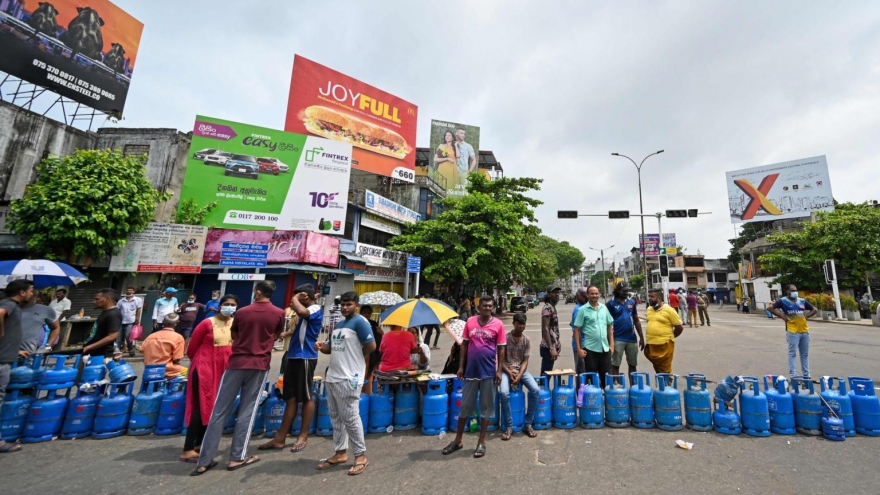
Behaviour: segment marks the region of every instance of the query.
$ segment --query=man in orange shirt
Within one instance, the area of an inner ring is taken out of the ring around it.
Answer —
[[[175,332],[175,328],[179,322],[178,314],[172,313],[164,317],[162,328],[153,332],[144,340],[141,350],[144,356],[144,365],[159,364],[166,364],[166,370],[165,375],[166,379],[172,379],[180,376],[184,376],[187,369],[179,364],[184,355],[185,347],[185,340],[183,336]]]

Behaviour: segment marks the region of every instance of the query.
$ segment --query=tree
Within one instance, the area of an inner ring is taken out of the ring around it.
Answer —
[[[188,198],[179,202],[174,222],[177,224],[192,225],[202,225],[205,219],[210,212],[219,205],[219,200],[209,203],[203,207],[199,207],[197,202],[193,198]]]
[[[641,291],[644,287],[645,278],[643,274],[633,275],[633,276],[629,277],[629,284],[632,290],[636,292]]]
[[[838,203],[834,211],[816,213],[816,222],[802,224],[802,228],[795,232],[773,234],[767,237],[768,242],[776,243],[773,252],[760,256],[759,260],[765,269],[780,274],[780,282],[793,283],[805,289],[817,290],[826,287],[822,267],[825,259],[834,259],[839,282],[843,288],[864,286],[866,273],[880,271],[880,209],[869,204]]]
[[[531,191],[539,190],[542,180],[531,178],[506,178],[490,181],[480,174],[472,173],[467,187],[468,195],[460,198],[446,198],[443,203],[445,210],[434,219],[405,226],[403,234],[389,240],[389,248],[411,253],[422,258],[424,276],[430,281],[445,284],[453,284],[466,281],[477,287],[507,286],[512,278],[529,282],[528,276],[546,261],[538,260],[533,247],[540,230],[535,224],[534,208],[543,203],[526,195]]]
[[[591,277],[590,281],[590,285],[599,287],[601,292],[604,293],[607,291],[607,283],[616,279],[611,271],[598,271]]]
[[[736,268],[742,261],[742,256],[739,250],[750,242],[754,241],[758,238],[758,234],[767,231],[773,222],[760,222],[755,222],[745,223],[741,229],[739,235],[734,239],[728,239],[732,245],[728,257],[728,261]]]
[[[129,234],[143,231],[154,216],[157,203],[168,199],[171,195],[158,192],[146,177],[145,156],[124,156],[119,150],[77,150],[71,155],[63,157],[50,157],[43,160],[38,167],[36,182],[26,188],[23,198],[12,202],[10,207],[11,229],[18,234],[29,236],[28,245],[37,255],[52,259],[82,257],[97,260],[113,254],[126,243]]]
[[[533,286],[542,287],[551,283],[556,279],[568,279],[572,270],[579,272],[585,258],[582,252],[565,241],[558,241],[545,235],[539,235],[535,241],[534,249],[538,257],[544,259],[547,263],[539,264],[536,270],[532,272],[530,282]]]

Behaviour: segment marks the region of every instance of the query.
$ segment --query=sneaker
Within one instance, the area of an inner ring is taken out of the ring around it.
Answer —
[[[131,349],[130,351],[129,349],[129,355],[130,357],[134,357],[135,355],[135,350]]]

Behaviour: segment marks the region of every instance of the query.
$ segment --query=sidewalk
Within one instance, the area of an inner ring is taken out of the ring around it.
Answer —
[[[813,317],[808,321],[813,322],[818,322],[838,324],[848,325],[865,326],[869,327],[873,326],[871,319],[862,319],[859,321],[849,321],[845,319],[837,320],[825,320]],[[727,305],[720,310],[716,308],[716,311],[721,311],[730,313],[732,312],[740,314],[744,314],[740,310],[736,310],[734,306],[730,305],[730,310]],[[748,316],[752,316],[767,319],[767,318],[763,311],[756,310],[748,314]],[[880,327],[876,328],[880,329]]]

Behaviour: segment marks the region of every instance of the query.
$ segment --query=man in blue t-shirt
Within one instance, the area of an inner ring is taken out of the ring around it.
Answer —
[[[584,372],[584,361],[578,354],[574,328],[574,323],[580,309],[583,305],[587,303],[587,292],[585,288],[582,287],[577,289],[575,297],[576,302],[571,319],[572,338],[571,342],[575,364],[575,369],[579,375]]]
[[[321,331],[323,322],[323,310],[316,302],[315,288],[310,284],[306,284],[296,288],[291,303],[291,309],[299,316],[299,321],[291,336],[283,379],[282,399],[286,401],[286,407],[283,419],[274,439],[260,446],[259,450],[284,449],[285,440],[297,413],[298,405],[302,403],[302,425],[309,425],[315,412],[315,403],[312,395],[314,374],[318,357],[315,345]],[[291,451],[295,453],[306,449],[308,437],[308,427],[303,427]]]
[[[614,298],[605,304],[614,319],[613,325],[614,329],[614,347],[612,357],[612,373],[616,375],[620,373],[620,366],[625,354],[628,366],[628,373],[631,374],[637,371],[637,359],[639,351],[644,349],[644,339],[641,324],[637,314],[637,304],[632,299],[628,298],[629,288],[625,282],[618,283],[613,292]]]

